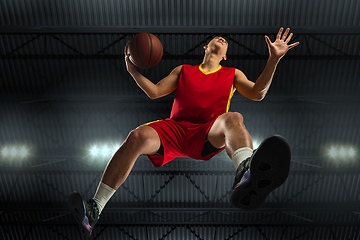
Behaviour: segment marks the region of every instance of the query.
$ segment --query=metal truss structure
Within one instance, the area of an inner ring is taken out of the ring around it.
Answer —
[[[333,239],[355,238],[360,233],[360,189],[359,182],[360,168],[358,163],[354,163],[352,168],[341,169],[327,164],[310,149],[305,153],[300,148],[293,151],[293,166],[289,178],[280,191],[274,191],[270,197],[273,201],[265,203],[256,214],[234,209],[227,200],[230,189],[221,189],[224,184],[233,182],[234,171],[229,164],[219,169],[218,162],[228,162],[227,156],[220,156],[212,163],[197,165],[187,160],[177,165],[151,170],[145,158],[141,158],[128,180],[143,184],[135,190],[131,184],[124,184],[118,191],[130,201],[118,201],[109,203],[95,232],[93,239],[97,239],[109,231],[115,231],[129,239],[145,239],[147,232],[157,229],[161,232],[158,239],[167,239],[175,231],[184,231],[195,239],[210,239],[201,229],[211,229],[214,238],[235,239],[244,231],[252,231],[268,240],[272,233],[269,229],[278,233],[284,239],[296,239],[319,232],[327,232],[329,237]],[[76,229],[65,203],[71,187],[75,187],[78,180],[89,179],[83,194],[90,194],[98,183],[101,173],[99,166],[91,167],[83,163],[83,156],[68,143],[76,143],[83,128],[88,122],[84,119],[78,132],[70,139],[57,140],[47,135],[48,141],[60,141],[61,148],[55,150],[39,149],[38,156],[30,162],[19,165],[1,162],[0,179],[3,184],[7,183],[12,188],[5,188],[0,196],[2,204],[0,211],[0,239],[10,239],[17,234],[26,240],[37,228],[43,228],[63,239],[77,239],[71,236]],[[195,50],[214,36],[212,29],[196,28],[177,29],[167,28],[137,29],[115,28],[53,28],[2,28],[0,32],[2,38],[11,39],[14,35],[23,37],[24,41],[12,49],[0,55],[0,61],[25,60],[123,60],[124,54],[103,54],[114,46],[121,45],[135,33],[144,31],[156,33],[159,37],[185,35],[199,35],[204,39],[182,53],[173,53],[168,49],[164,49],[163,60],[182,59],[201,59],[204,55],[194,54]],[[339,29],[298,29],[296,39],[305,43],[308,51],[304,54],[287,56],[288,60],[296,59],[309,60],[360,60],[360,53],[350,54],[325,40],[329,36],[345,36],[350,38],[358,38],[360,34],[359,28]],[[37,110],[27,120],[45,136],[46,132],[41,124],[35,122],[37,115],[45,111],[49,113],[57,107],[63,105],[76,114],[85,105],[99,100],[97,97],[67,97],[50,99],[46,96],[24,96],[20,99],[12,96],[0,96],[0,107],[15,108],[26,102]],[[239,32],[249,36],[267,34],[278,30],[265,28],[251,29],[225,29],[218,31],[229,40],[250,53],[246,55],[233,55],[228,57],[238,60],[266,60],[268,56],[238,41]],[[97,53],[84,53],[64,40],[71,35],[73,39],[96,35],[111,36],[117,40],[98,48]],[[342,189],[342,197],[333,201],[317,201],[309,202],[300,198],[304,193],[328,187],[325,183],[335,181],[337,188]],[[196,202],[162,202],[159,195],[175,191],[168,187],[176,181],[187,186],[186,190],[197,196]],[[44,196],[47,201],[36,203],[15,201],[35,185],[57,196],[59,200],[54,202],[52,197]],[[324,55],[316,55],[309,49],[309,41],[316,42],[323,47],[331,50],[337,54]],[[48,53],[46,45],[56,42],[69,50],[71,54]],[[125,97],[113,97],[100,96],[101,101],[92,105],[101,109],[101,104],[111,102],[117,104],[127,101]],[[208,193],[206,187],[197,182],[199,176],[214,184],[214,192]],[[323,128],[330,128],[331,120],[312,127],[310,136]],[[342,101],[352,100],[348,107],[358,112],[359,99],[351,97]],[[353,126],[356,133],[360,133],[359,117],[347,123]],[[157,103],[163,114],[168,110],[169,100],[165,99],[162,103]],[[139,99],[127,107],[135,107],[139,105],[150,107],[143,99]],[[112,123],[104,109],[104,120],[121,133],[116,124]],[[31,45],[38,53],[18,53]],[[333,108],[341,108],[341,104],[330,97],[328,99]],[[306,139],[293,138],[294,146],[300,146]],[[150,183],[143,179],[149,177],[158,184],[150,189]],[[263,114],[271,120],[275,118],[266,108]],[[263,106],[270,107],[279,99],[272,99]],[[281,128],[274,121],[270,121],[274,130]],[[312,110],[321,112],[322,106],[315,105]],[[283,107],[291,111],[290,103],[283,103]],[[67,183],[56,182],[56,178],[64,178]],[[309,176],[309,180],[305,182],[300,181],[305,176]],[[303,119],[299,118],[298,125],[304,124]],[[317,102],[316,96],[307,100]],[[0,118],[0,124],[6,122],[5,118]],[[115,112],[122,112],[117,107],[113,107]],[[250,106],[252,112],[256,112],[256,107]],[[43,49],[36,48],[41,42]],[[23,231],[16,232],[19,226]],[[288,100],[286,96],[279,100]],[[90,111],[85,114],[92,115]]]
[[[163,59],[202,59],[204,54],[198,55],[191,54],[194,50],[215,36],[214,29],[208,28],[168,28],[164,27],[158,28],[137,28],[133,29],[121,28],[102,28],[98,27],[86,28],[58,28],[54,27],[44,28],[37,28],[5,27],[0,30],[0,36],[5,36],[10,38],[15,35],[22,35],[26,40],[22,43],[9,51],[1,54],[1,60],[20,59],[66,59],[70,60],[79,59],[83,60],[106,59],[124,59],[123,53],[119,54],[104,54],[105,51],[117,44],[139,32],[151,32],[161,36],[169,35],[175,37],[179,35],[192,35],[203,36],[204,40],[196,44],[186,52],[179,54],[174,54],[170,53],[169,49],[164,49],[164,54]],[[285,57],[288,59],[331,60],[331,59],[342,60],[360,60],[359,54],[350,54],[346,53],[341,49],[322,39],[327,37],[342,36],[355,37],[360,35],[359,28],[319,28],[295,29],[291,30],[296,32],[296,36],[293,40],[300,40],[306,44],[307,53],[303,55],[294,55]],[[248,36],[262,36],[266,34],[275,34],[279,29],[271,28],[223,28],[216,30],[217,34],[221,34],[227,38],[231,42],[249,51],[249,55],[232,55],[228,58],[235,59],[267,59],[269,55],[261,54],[233,38],[233,36],[245,35]],[[116,40],[107,45],[102,47],[95,53],[83,53],[65,41],[67,36],[78,37],[90,37],[95,35],[112,36],[116,38]],[[309,45],[310,40],[314,41],[326,47],[335,51],[337,55],[316,55],[311,52]],[[46,46],[52,41],[58,42],[70,50],[73,54],[52,54],[46,52]],[[18,54],[18,50],[42,40],[44,49],[35,54]]]

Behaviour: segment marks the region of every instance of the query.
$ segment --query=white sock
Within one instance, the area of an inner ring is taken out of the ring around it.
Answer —
[[[237,169],[240,163],[245,160],[252,155],[253,151],[251,148],[247,147],[242,147],[244,148],[240,148],[236,150],[235,150],[232,156],[232,160],[235,167]]]
[[[116,191],[116,190],[103,183],[100,181],[99,185],[93,199],[97,202],[99,210],[99,215],[104,208],[106,204],[110,199],[112,196]]]

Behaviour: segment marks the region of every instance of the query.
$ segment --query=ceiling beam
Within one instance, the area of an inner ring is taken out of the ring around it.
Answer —
[[[228,226],[251,226],[258,225],[265,226],[286,225],[290,226],[309,225],[313,226],[315,225],[352,226],[358,224],[355,215],[359,210],[359,203],[299,203],[277,204],[266,203],[259,209],[251,211],[245,211],[234,207],[229,203],[187,203],[150,203],[145,204],[137,203],[109,203],[101,216],[100,225],[121,226],[162,225],[182,225],[184,226],[189,224],[188,218],[192,216],[191,225],[198,225],[217,226],[221,225]],[[12,203],[11,205],[3,204],[0,208],[7,208],[1,211],[2,215],[1,225],[8,225],[12,226],[16,225],[73,225],[75,222],[66,204],[60,203],[52,204],[57,206],[50,207],[45,203],[26,203],[16,204]],[[10,217],[14,215],[18,217],[18,212],[32,217],[26,221],[21,219]],[[223,219],[229,218],[229,221],[219,221],[213,216],[219,216]],[[258,214],[256,219],[249,219],[249,215]],[[154,213],[160,217],[154,221],[152,217]],[[193,218],[194,214],[204,217],[201,218]],[[328,219],[329,214],[337,217]],[[171,216],[164,219],[160,216]],[[141,221],[138,220],[138,216],[141,216]],[[337,219],[342,216],[341,220]]]
[[[0,60],[64,60],[123,60],[125,56],[122,54],[64,54],[0,54]],[[317,55],[319,56],[311,55],[289,55],[284,57],[284,59],[291,60],[325,60],[330,61],[349,60],[353,61],[360,60],[360,55]],[[268,55],[228,55],[228,60],[268,60]],[[162,58],[164,60],[182,60],[203,59],[204,55],[168,55],[164,54]]]
[[[8,95],[0,95],[0,106],[9,106],[20,105],[39,104],[49,102],[54,102],[54,104],[72,106],[81,107],[83,103],[87,107],[95,107],[105,104],[108,106],[114,106],[114,108],[128,108],[146,106],[146,108],[157,107],[171,107],[174,99],[174,95],[165,96],[159,99],[151,100],[145,94],[137,95],[63,95],[26,95],[24,94],[20,95],[10,94]],[[292,106],[295,104],[309,104],[308,108],[316,108],[325,106],[338,107],[349,106],[360,107],[360,99],[358,95],[354,96],[344,95],[319,95],[297,96],[292,95],[274,96],[270,95],[260,102],[250,100],[244,97],[235,95],[231,101],[231,105],[240,104],[247,104],[241,108],[245,108],[248,107],[252,109],[258,107],[265,108],[273,106],[278,108],[280,104]],[[125,103],[120,106],[119,103]]]
[[[233,177],[235,174],[235,168],[230,166],[231,160],[227,159],[229,163],[221,169],[210,165],[201,165],[201,168],[187,167],[189,168],[173,167],[175,168],[165,167],[157,169],[152,167],[150,169],[147,167],[134,167],[130,174],[135,175],[151,175],[155,176],[160,175],[172,175],[176,176],[181,175],[191,175],[214,176],[228,176]],[[45,166],[35,167],[2,167],[0,174],[5,177],[8,174],[19,174],[23,175],[42,174],[55,174],[60,172],[64,174],[74,174],[81,173],[89,175],[95,175],[102,174],[104,167],[96,169],[84,166],[85,167],[72,167],[74,166],[54,167],[51,166],[52,162],[42,164]],[[313,167],[314,168],[296,166],[296,167],[290,169],[290,174],[315,174],[323,176],[342,176],[345,174],[360,174],[360,168],[356,167],[349,168],[331,168],[325,167],[321,168]]]
[[[327,214],[330,212],[335,213],[347,213],[351,214],[360,213],[360,201],[347,201],[345,202],[277,202],[279,203],[266,202],[258,209],[250,211],[246,211],[241,209],[236,208],[228,202],[109,202],[106,206],[106,208],[102,214],[111,214],[115,212],[132,212],[145,211],[168,212],[175,213],[212,211],[215,212],[231,212],[235,216],[240,216],[244,214],[281,211],[282,212],[306,212],[310,213],[315,212]],[[0,207],[0,211],[4,212],[3,214],[15,212],[62,212],[62,211],[70,213],[67,203],[60,202],[58,203],[32,202],[26,202],[26,205],[22,202],[17,203],[15,202],[3,202]]]
[[[152,222],[142,221],[130,221],[117,223],[112,221],[100,221],[96,224],[97,228],[101,226],[108,227],[120,227],[124,226],[131,227],[172,227],[170,226],[181,227],[193,226],[200,227],[237,227],[241,228],[248,227],[274,227],[283,228],[284,226],[295,227],[297,228],[306,226],[313,227],[331,226],[336,227],[340,226],[345,227],[358,227],[358,222],[303,222],[299,223],[295,222],[283,221],[261,222],[249,221],[242,223],[234,223],[234,221],[222,222],[199,221],[197,222],[185,222],[177,221],[171,222],[165,220],[161,221]],[[0,221],[1,226],[38,226],[36,227],[43,226],[68,226],[72,228],[76,226],[77,227],[76,223],[65,221],[41,222],[43,221],[17,221],[13,222],[9,221]]]
[[[65,27],[49,26],[2,26],[0,29],[0,34],[79,34],[135,34],[141,32],[150,32],[156,34],[197,34],[195,35],[204,34],[240,34],[251,35],[276,34],[281,26],[275,27],[200,27],[196,26],[190,27],[159,27],[155,26],[137,27],[126,27],[116,26],[118,27],[89,26],[73,27],[69,26]],[[327,35],[360,35],[360,28],[356,27],[344,27],[341,26],[337,27],[306,27],[302,28],[296,27],[290,29],[295,34]]]

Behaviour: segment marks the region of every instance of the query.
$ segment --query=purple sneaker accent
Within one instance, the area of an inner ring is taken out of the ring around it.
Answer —
[[[232,189],[235,189],[242,186],[245,187],[249,185],[250,181],[250,170],[247,170],[244,174],[239,183],[235,185],[236,186]]]
[[[84,220],[82,221],[82,225],[88,230],[91,235],[93,228],[90,226],[88,218],[85,216]]]
[[[230,194],[230,201],[232,205],[241,209],[250,210],[259,208],[265,201],[269,193],[283,184],[286,180],[289,174],[291,157],[290,147],[285,138],[279,135],[274,135],[265,139],[254,152],[252,156],[241,163],[237,169],[233,186],[233,190]]]
[[[80,232],[86,236],[86,238],[90,236],[94,228],[94,227],[99,219],[99,210],[97,206],[97,204],[93,199],[89,199],[88,201],[83,200],[81,196],[78,192],[72,192],[69,197],[68,203],[71,211],[72,212],[74,217],[80,228]]]

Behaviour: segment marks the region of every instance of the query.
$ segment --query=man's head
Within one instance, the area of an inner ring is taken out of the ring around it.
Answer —
[[[222,59],[220,60],[225,60],[227,59],[226,55],[228,47],[228,43],[226,39],[225,38],[220,36],[216,36],[206,45],[204,46],[205,52],[205,54],[210,53],[212,53],[221,56]]]

